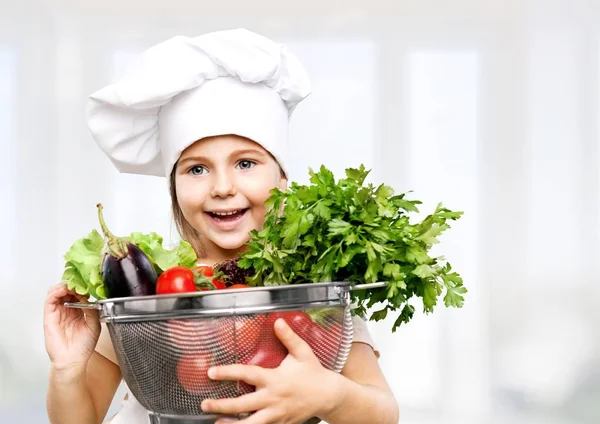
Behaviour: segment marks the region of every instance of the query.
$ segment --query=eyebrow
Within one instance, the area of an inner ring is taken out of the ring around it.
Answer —
[[[232,157],[241,156],[247,154],[254,154],[263,157],[267,156],[263,151],[256,149],[241,149],[233,152],[229,155],[230,159]],[[208,162],[211,160],[205,156],[193,155],[195,156],[190,156],[183,159],[179,161],[179,164],[183,164],[190,161]]]
[[[234,151],[230,156],[230,157],[235,156],[240,156],[246,154],[254,154],[258,155],[262,157],[266,157],[267,156],[265,152],[258,149],[254,149],[250,148],[251,149],[243,149]]]

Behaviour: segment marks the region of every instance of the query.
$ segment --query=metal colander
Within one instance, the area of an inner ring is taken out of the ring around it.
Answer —
[[[134,396],[148,412],[152,423],[209,423],[215,421],[216,416],[203,413],[200,406],[203,399],[236,397],[255,390],[245,382],[211,381],[206,374],[208,367],[238,363],[274,368],[286,357],[287,351],[274,333],[273,324],[278,317],[284,317],[299,336],[309,344],[324,367],[337,372],[341,371],[349,354],[353,335],[349,291],[355,289],[346,283],[316,283],[308,284],[208,291],[173,295],[163,295],[109,299],[90,304],[66,304],[72,307],[96,308],[100,310],[100,320],[106,323],[124,379]],[[368,288],[386,284],[376,283],[355,288]]]

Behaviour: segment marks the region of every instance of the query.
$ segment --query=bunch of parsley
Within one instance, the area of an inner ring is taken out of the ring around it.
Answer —
[[[309,170],[311,185],[292,183],[288,191],[274,189],[267,202],[268,210],[263,228],[252,232],[247,251],[241,255],[238,266],[244,269],[253,269],[254,275],[248,279],[250,285],[259,286],[321,282],[338,282],[345,281],[357,284],[387,281],[388,285],[384,288],[352,291],[352,299],[356,306],[354,313],[366,316],[368,309],[380,304],[380,309],[373,312],[368,319],[376,321],[386,318],[389,312],[399,311],[391,331],[412,319],[415,309],[408,301],[415,296],[422,298],[425,313],[432,312],[441,294],[446,306],[462,307],[466,290],[460,277],[443,258],[430,256],[429,251],[433,244],[438,243],[438,238],[449,226],[448,221],[460,219],[462,212],[455,212],[438,205],[434,213],[419,222],[410,223],[409,212],[418,212],[419,201],[405,199],[405,194],[395,195],[392,188],[383,184],[376,187],[364,184],[369,172],[362,164],[358,169],[346,169],[346,177],[336,182],[333,173],[323,166],[316,172]]]

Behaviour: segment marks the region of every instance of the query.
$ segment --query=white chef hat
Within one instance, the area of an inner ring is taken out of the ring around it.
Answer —
[[[311,86],[307,73],[297,58],[284,46],[245,29],[236,29],[211,33],[193,38],[178,36],[151,47],[140,55],[121,80],[90,95],[87,110],[87,122],[95,141],[120,172],[161,176],[169,176],[182,151],[201,138],[218,135],[233,134],[248,138],[260,144],[273,155],[286,172],[289,119],[297,104],[310,94]]]

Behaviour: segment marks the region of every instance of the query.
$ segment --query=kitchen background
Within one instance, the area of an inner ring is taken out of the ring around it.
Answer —
[[[422,213],[430,212],[439,201],[466,214],[443,237],[439,249],[462,275],[469,290],[463,310],[438,307],[433,315],[417,314],[409,325],[390,335],[392,320],[368,324],[382,352],[380,361],[401,406],[401,422],[408,424],[588,424],[600,422],[600,118],[600,2],[596,0],[369,0],[279,2],[270,0],[216,2],[137,0],[0,0],[0,423],[47,423],[45,408],[48,362],[42,332],[42,311],[47,289],[60,280],[64,255],[71,243],[97,227],[96,203],[102,201],[113,232],[155,231],[174,241],[177,235],[171,221],[165,180],[118,174],[92,141],[84,121],[85,96],[114,80],[136,52],[177,34],[192,36],[219,29],[245,27],[287,44],[305,64],[314,82],[313,93],[295,112],[292,129],[291,179],[306,183],[308,167],[324,164],[340,175],[345,167],[363,165],[373,169],[372,181],[389,183],[398,191],[414,190],[410,197],[423,200]],[[117,397],[110,414],[119,408]]]

